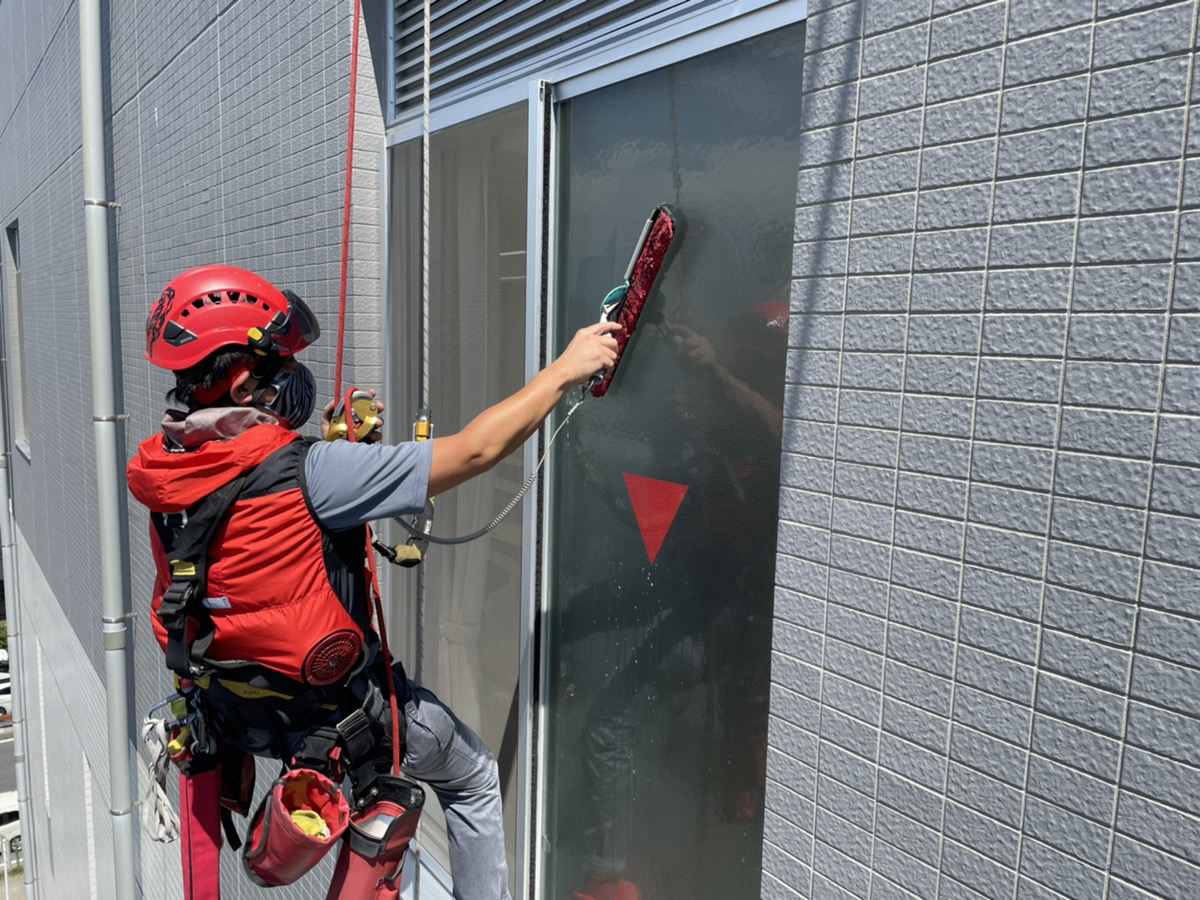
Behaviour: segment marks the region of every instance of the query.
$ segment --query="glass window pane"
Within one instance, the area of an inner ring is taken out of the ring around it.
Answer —
[[[776,523],[804,28],[800,24],[574,99],[560,107],[558,346],[597,317],[601,297],[620,282],[643,222],[656,204],[667,202],[678,215],[679,234],[608,395],[581,408],[555,448],[550,500],[545,821],[546,898],[567,897],[598,878],[632,882],[643,898],[759,898]],[[628,887],[606,896],[632,898]]]
[[[8,348],[8,363],[4,374],[14,389],[10,394],[11,400],[8,411],[11,437],[20,449],[28,455],[29,447],[29,436],[27,414],[28,403],[27,399],[28,389],[25,352],[26,338],[24,326],[20,241],[18,224],[14,223],[6,228],[7,240],[0,252],[2,256],[5,330],[3,336]]]
[[[431,135],[430,398],[435,435],[456,433],[481,411],[519,389],[524,383],[526,191],[526,111],[520,106]],[[518,684],[522,517],[512,514],[484,538],[459,546],[432,545],[422,566],[425,601],[406,663],[411,676],[432,690],[484,739],[500,761],[511,872],[514,842],[516,718],[511,713]],[[410,359],[396,361],[398,389],[412,404],[408,411],[389,410],[389,415],[405,415],[416,409],[420,346],[420,143],[415,141],[395,150],[392,183],[395,217],[392,283],[398,303],[392,346],[406,348]],[[523,458],[519,451],[489,472],[436,499],[435,534],[449,536],[469,533],[489,523],[521,487]],[[427,805],[421,841],[448,868],[443,825],[437,803]]]

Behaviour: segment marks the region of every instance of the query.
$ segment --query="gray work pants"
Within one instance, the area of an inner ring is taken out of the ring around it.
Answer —
[[[492,753],[478,736],[430,691],[410,679],[404,713],[407,723],[407,748],[402,767],[405,774],[428,785],[437,796],[447,820],[453,893],[456,900],[510,900],[497,762]]]

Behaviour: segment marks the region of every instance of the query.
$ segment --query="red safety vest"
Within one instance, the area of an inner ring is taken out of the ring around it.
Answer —
[[[302,483],[306,445],[296,433],[280,426],[262,423],[229,440],[211,440],[190,451],[168,450],[161,435],[144,441],[126,471],[132,495],[154,513],[169,514],[188,510],[215,490],[248,472],[247,480],[208,546],[207,590],[203,604],[215,627],[215,635],[204,659],[261,666],[307,685],[331,684],[333,673],[344,673],[360,652],[369,629],[364,573],[365,530],[361,528],[335,533],[325,532],[311,513]],[[171,580],[171,569],[158,527],[151,525],[151,541],[157,570],[152,607],[156,611]],[[156,615],[151,619],[160,645],[166,649],[167,633]]]

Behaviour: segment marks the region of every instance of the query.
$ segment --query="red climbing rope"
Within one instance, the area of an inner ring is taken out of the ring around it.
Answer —
[[[348,253],[352,192],[353,152],[357,87],[358,53],[360,13],[360,0],[353,0],[353,26],[351,46],[351,63],[347,134],[346,167],[341,244],[338,321],[337,334],[334,397],[341,393],[345,321],[347,304],[347,285]]]
[[[347,280],[349,237],[352,195],[353,150],[357,88],[360,0],[353,0],[353,21],[347,131],[346,166],[340,264],[338,323],[337,328],[334,397],[341,395],[345,323],[347,304]],[[399,712],[392,670],[392,659],[388,645],[384,612],[378,584],[370,532],[368,531],[365,550],[370,573],[375,616],[386,670],[384,687],[387,692],[391,715],[393,774],[400,775],[401,753],[399,735]],[[356,438],[351,399],[355,389],[351,387],[346,392],[343,408],[347,423],[347,439],[353,442]]]
[[[399,775],[401,771],[402,752],[399,736],[399,719],[400,713],[396,687],[392,670],[393,660],[389,649],[382,601],[379,590],[373,548],[370,533],[367,534],[367,554],[371,577],[371,584],[376,618],[380,636],[381,649],[387,674],[386,683],[388,699],[391,716],[392,756],[392,774]]]

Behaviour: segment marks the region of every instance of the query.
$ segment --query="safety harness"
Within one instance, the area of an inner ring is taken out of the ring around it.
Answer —
[[[155,726],[154,733],[171,737],[157,755],[170,758],[180,768],[186,895],[191,900],[218,897],[219,821],[233,850],[243,849],[242,860],[250,879],[263,886],[287,885],[313,867],[341,837],[346,836],[332,890],[376,888],[374,896],[391,898],[425,798],[422,788],[398,774],[406,735],[396,683],[408,684],[402,669],[393,676],[377,590],[375,596],[381,647],[356,645],[354,665],[336,667],[344,674],[336,683],[305,685],[280,676],[250,660],[232,664],[208,658],[217,630],[207,604],[209,546],[261,463],[239,474],[182,513],[150,515],[170,567],[170,579],[156,613],[166,634],[164,652],[180,693],[164,702],[172,718]],[[254,767],[251,752],[266,751],[284,761],[284,769],[251,818],[244,847],[233,824],[232,813],[248,814],[253,793]],[[165,766],[156,760],[154,796],[160,799]],[[303,735],[297,748],[274,733],[283,729]],[[268,744],[255,746],[251,734],[268,734]],[[352,790],[344,798],[339,785],[348,776]],[[385,749],[390,744],[392,767],[388,774]],[[161,830],[165,839],[172,838],[170,823]]]
[[[204,658],[215,636],[215,627],[203,601],[207,584],[207,549],[219,525],[240,493],[249,474],[243,473],[207,497],[189,513],[168,515],[152,512],[151,519],[170,558],[171,582],[156,613],[167,633],[166,666],[181,678],[195,678],[210,673],[213,667],[205,665]],[[189,621],[195,621],[199,627],[189,630]]]

